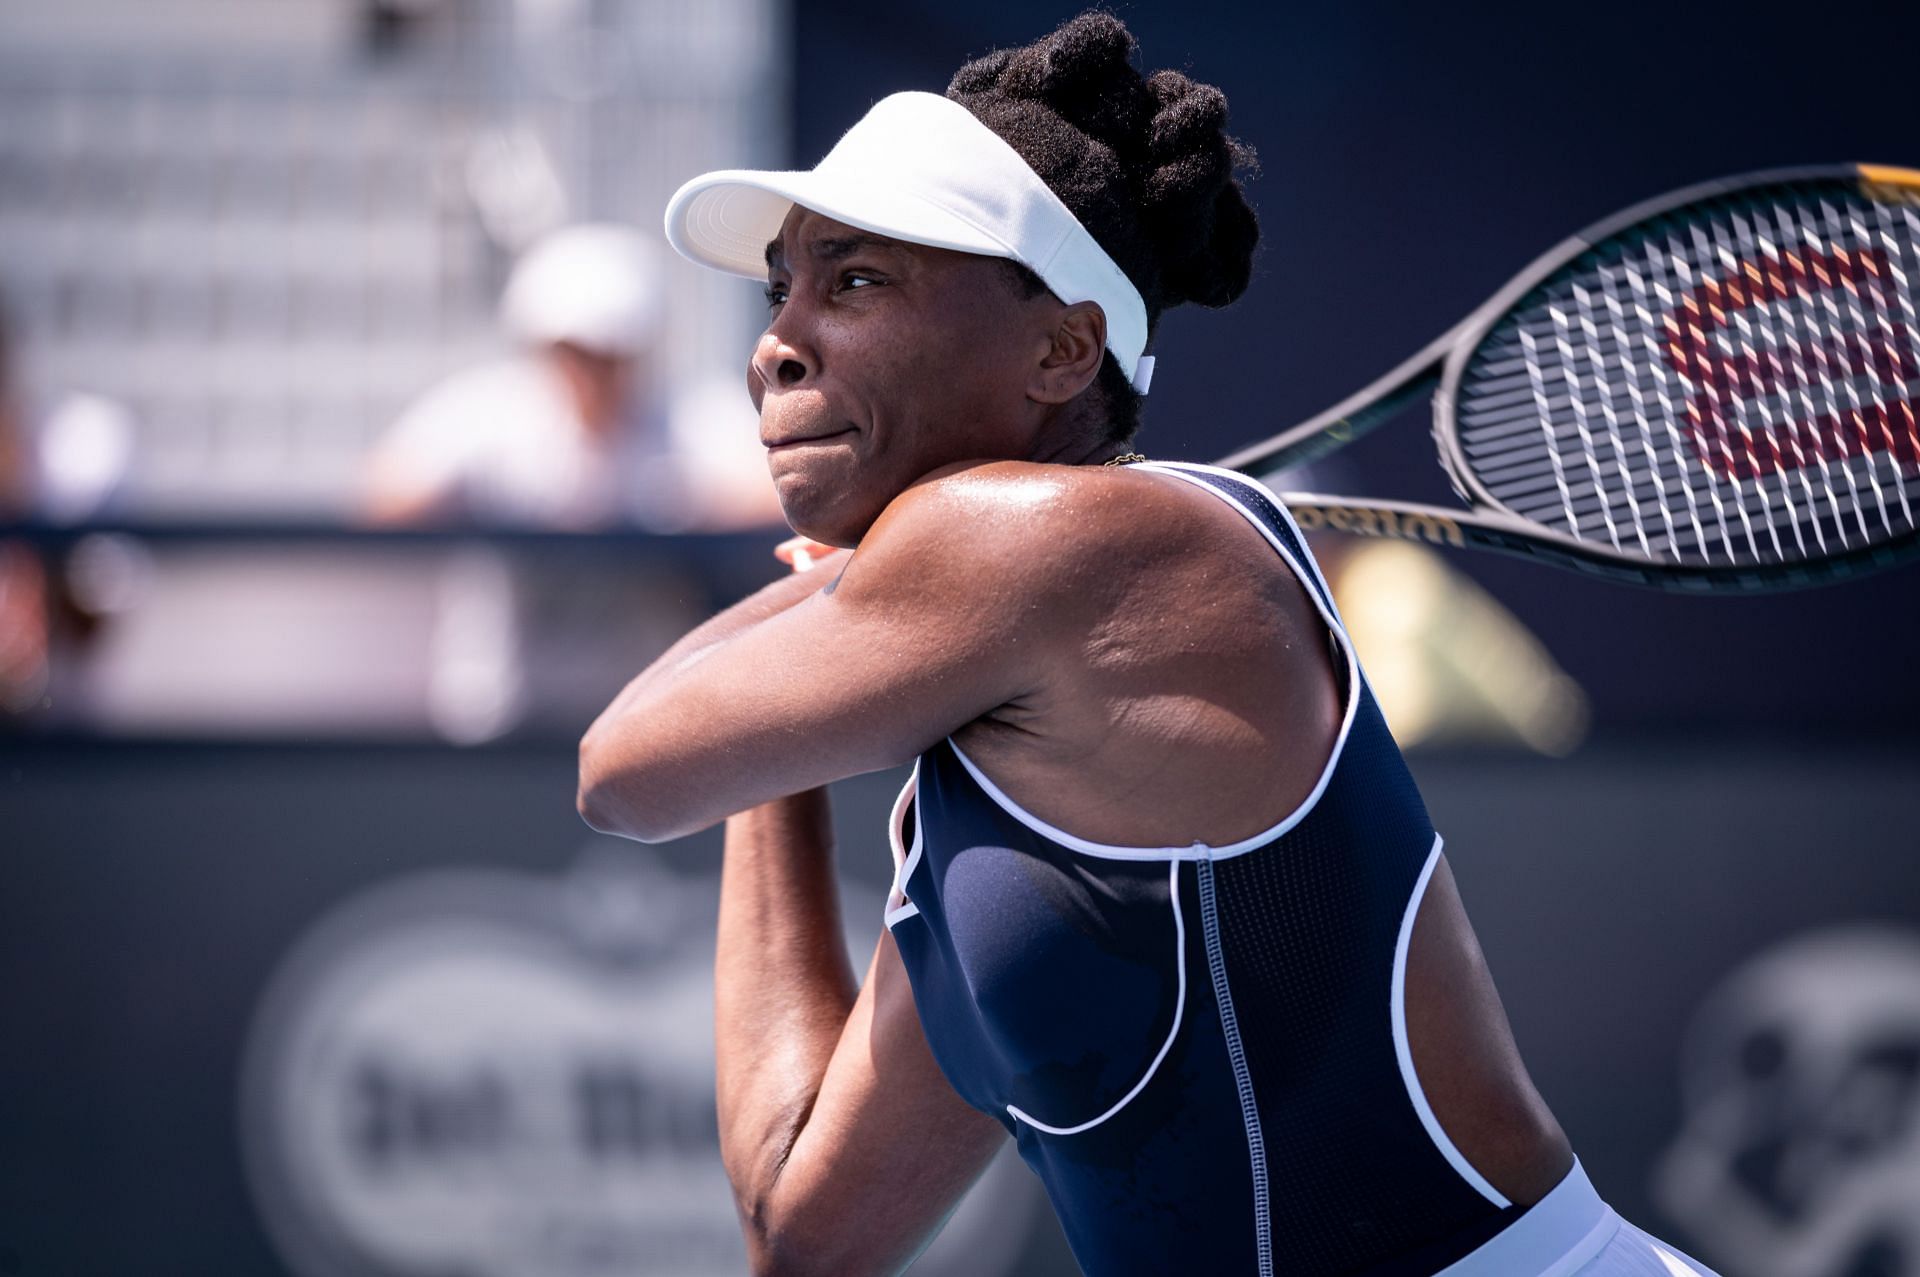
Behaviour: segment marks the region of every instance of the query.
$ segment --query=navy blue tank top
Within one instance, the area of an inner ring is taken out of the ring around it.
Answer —
[[[1051,826],[1018,806],[949,739],[921,755],[890,822],[897,874],[885,918],[904,963],[928,1041],[942,1071],[964,1100],[1002,1121],[1045,1186],[1081,1268],[1092,1277],[1184,1273],[1427,1277],[1476,1248],[1521,1213],[1469,1165],[1436,1122],[1411,1064],[1402,1002],[1407,948],[1418,903],[1440,854],[1440,842],[1362,674],[1328,591],[1295,526],[1270,493],[1244,476],[1210,467],[1158,462],[1136,466],[1188,481],[1227,502],[1260,531],[1317,604],[1336,646],[1346,707],[1326,769],[1301,806],[1268,831],[1229,846],[1126,847],[1093,843]]]

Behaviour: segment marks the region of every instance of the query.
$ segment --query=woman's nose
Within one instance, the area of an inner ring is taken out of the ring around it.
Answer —
[[[814,372],[813,359],[798,346],[776,331],[770,330],[761,336],[753,356],[752,365],[762,384],[768,388],[778,390],[790,388],[804,380]]]

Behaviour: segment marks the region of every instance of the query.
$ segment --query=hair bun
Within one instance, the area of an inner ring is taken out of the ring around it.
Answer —
[[[953,77],[945,95],[956,100],[968,95],[983,94],[996,88],[1005,69],[1016,50],[1000,49],[964,64]]]
[[[1226,137],[1227,102],[1223,93],[1214,86],[1195,83],[1178,71],[1165,70],[1154,73],[1146,82],[1156,108],[1148,130],[1148,152],[1157,167],[1155,178],[1177,168],[1195,175],[1216,166],[1228,157]]]
[[[951,82],[946,95],[959,99],[984,94],[1041,105],[1102,145],[1124,155],[1137,150],[1154,105],[1131,62],[1138,45],[1124,24],[1110,14],[1092,9],[1067,22],[1042,42],[1012,50],[998,50],[963,66]]]
[[[1086,11],[1060,27],[1049,44],[1032,48],[1041,55],[1030,60],[1033,76],[1032,95],[1053,98],[1077,96],[1090,89],[1097,97],[1110,87],[1135,78],[1130,64],[1138,45],[1129,30],[1113,15],[1099,11]]]
[[[1190,301],[1212,307],[1224,306],[1242,294],[1250,279],[1252,251],[1258,240],[1257,221],[1236,180],[1236,168],[1257,169],[1255,153],[1226,134],[1228,107],[1225,95],[1213,85],[1196,83],[1180,72],[1162,69],[1146,81],[1156,109],[1148,128],[1146,151],[1150,167],[1143,182],[1143,205],[1156,233],[1169,305]]]
[[[1153,326],[1162,310],[1187,301],[1221,307],[1240,295],[1248,283],[1258,224],[1235,179],[1235,169],[1253,166],[1253,153],[1226,135],[1227,100],[1220,90],[1169,70],[1144,78],[1133,64],[1138,45],[1125,24],[1111,13],[1089,9],[1033,44],[988,54],[961,67],[946,91],[1010,144],[1081,221],[1140,289]]]

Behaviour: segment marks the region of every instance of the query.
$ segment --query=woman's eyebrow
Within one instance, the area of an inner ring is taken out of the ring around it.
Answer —
[[[831,261],[839,260],[863,250],[898,252],[904,248],[900,241],[871,234],[857,234],[815,240],[808,246],[811,256]],[[784,263],[785,253],[778,239],[767,242],[764,258],[770,270]]]
[[[812,244],[811,249],[814,256],[830,260],[839,260],[863,250],[898,251],[903,247],[899,241],[869,234],[860,234],[848,236],[818,239]]]

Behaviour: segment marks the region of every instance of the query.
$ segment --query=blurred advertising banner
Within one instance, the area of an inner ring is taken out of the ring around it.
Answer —
[[[476,747],[35,741],[0,739],[0,1008],[0,1271],[15,1273],[284,1273],[299,1277],[575,1277],[616,1272],[687,1277],[743,1271],[744,1256],[714,1129],[711,962],[720,846],[715,832],[651,848],[587,834],[573,812],[574,752],[543,742]],[[1415,767],[1531,1070],[1602,1193],[1623,1214],[1735,1277],[1920,1277],[1920,877],[1911,829],[1912,747],[1597,740],[1559,761],[1494,752],[1417,754]],[[1058,1277],[1075,1270],[1034,1179],[1009,1153],[988,1175],[913,1271],[938,1277]],[[882,829],[898,776],[878,773],[836,787],[836,823],[849,947],[863,958],[875,940],[889,866]]]

